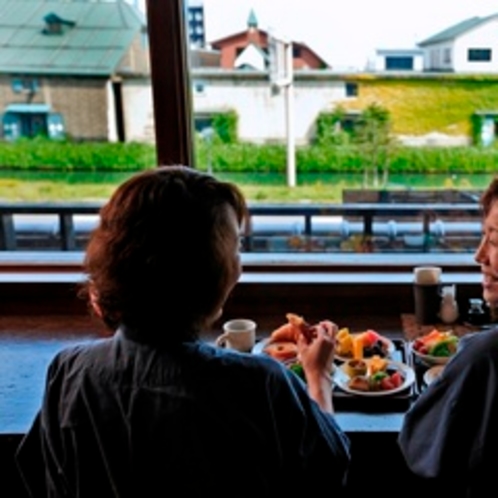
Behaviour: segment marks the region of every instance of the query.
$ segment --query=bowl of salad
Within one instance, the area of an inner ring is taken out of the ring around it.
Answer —
[[[452,356],[456,353],[458,345],[459,339],[451,330],[447,331],[440,331],[434,328],[430,333],[415,339],[411,344],[411,350],[414,356],[426,366],[443,365],[447,363]]]

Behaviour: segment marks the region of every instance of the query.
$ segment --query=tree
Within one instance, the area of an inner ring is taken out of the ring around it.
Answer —
[[[369,175],[372,179],[372,185],[375,187],[387,185],[388,181],[389,167],[390,157],[395,146],[395,141],[391,133],[391,123],[389,111],[378,104],[373,103],[366,108],[360,116],[355,126],[354,140],[360,148],[364,162],[364,187],[368,186],[369,182]],[[379,182],[379,171],[382,171],[382,182]]]

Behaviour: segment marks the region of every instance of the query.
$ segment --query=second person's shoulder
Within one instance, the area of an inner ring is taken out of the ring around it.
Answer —
[[[461,338],[460,343],[460,348],[462,351],[466,351],[474,353],[498,352],[498,327],[495,328],[487,330],[470,333]]]

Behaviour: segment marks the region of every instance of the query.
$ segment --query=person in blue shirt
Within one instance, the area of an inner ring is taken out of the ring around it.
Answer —
[[[87,245],[83,268],[88,278],[81,292],[95,312],[113,332],[112,336],[65,349],[57,354],[49,366],[41,408],[15,456],[30,496],[71,497],[234,497],[319,496],[325,487],[332,496],[341,496],[350,462],[349,440],[337,424],[333,415],[330,370],[334,352],[336,326],[328,321],[315,326],[313,341],[301,337],[298,346],[307,379],[307,385],[284,365],[270,357],[221,349],[202,339],[202,333],[222,316],[223,306],[241,274],[239,243],[240,231],[249,220],[245,198],[236,186],[181,165],[154,168],[137,174],[119,186],[100,214],[100,220]]]
[[[399,444],[407,464],[413,473],[425,480],[428,489],[434,491],[437,487],[445,496],[473,498],[483,498],[495,488],[498,439],[498,328],[471,333],[460,340],[457,352],[446,365],[441,375],[428,386],[406,415],[399,438]],[[482,276],[483,298],[494,309],[498,304],[498,178],[494,178],[480,199],[484,217],[481,243],[475,252],[475,260],[480,264]]]

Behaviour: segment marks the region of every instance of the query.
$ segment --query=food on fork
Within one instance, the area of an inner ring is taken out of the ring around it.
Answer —
[[[286,313],[287,323],[279,327],[272,332],[267,342],[262,351],[272,357],[285,362],[289,360],[297,358],[298,351],[297,344],[300,336],[304,336],[309,344],[316,335],[318,327],[323,326],[321,321],[319,324],[311,325],[301,316],[293,313]]]
[[[270,336],[269,342],[271,343],[284,341],[288,341],[297,343],[300,334],[304,335],[309,342],[313,337],[313,327],[306,322],[303,317],[293,313],[287,313],[286,316],[288,322],[273,331]]]

